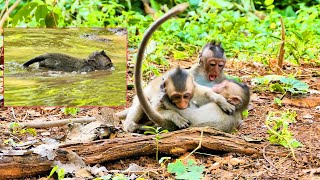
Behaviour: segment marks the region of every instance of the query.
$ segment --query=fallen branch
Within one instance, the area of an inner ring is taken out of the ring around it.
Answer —
[[[36,121],[24,123],[19,123],[19,127],[22,128],[45,128],[56,127],[63,126],[70,123],[89,123],[94,121],[97,119],[94,117],[84,117],[80,118],[74,118],[58,120],[51,121],[39,122]]]
[[[218,131],[212,128],[191,128],[164,134],[161,134],[162,137],[159,141],[159,152],[164,154],[177,155],[181,155],[198,147],[201,139],[201,150],[214,151],[232,152],[249,155],[255,155],[262,156],[262,150],[263,146],[259,144],[250,143],[236,136]],[[83,159],[84,162],[91,165],[134,156],[141,156],[155,154],[156,150],[156,144],[154,139],[155,135],[143,136],[136,137],[117,138],[113,139],[101,140],[85,143],[77,143],[60,145],[56,152],[57,155],[54,160],[58,160],[62,163],[68,162],[68,152],[74,152]],[[46,171],[50,171],[52,161],[47,160],[35,154],[20,156],[0,156],[0,179],[5,177],[10,178],[19,178],[37,175]],[[203,136],[200,138],[201,131],[203,131]]]

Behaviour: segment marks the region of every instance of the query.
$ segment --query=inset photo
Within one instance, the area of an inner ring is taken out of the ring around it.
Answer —
[[[8,28],[4,30],[4,106],[112,106],[126,106],[126,73],[127,51],[127,30],[123,28],[70,28],[66,29],[18,28]]]

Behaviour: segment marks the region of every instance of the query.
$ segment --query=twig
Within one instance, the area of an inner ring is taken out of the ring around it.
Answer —
[[[281,27],[281,38],[280,49],[279,53],[278,62],[277,73],[281,73],[280,72],[281,67],[282,69],[284,56],[285,50],[284,51],[285,42],[285,30],[283,21],[282,17],[280,17]]]
[[[11,108],[11,112],[14,119],[16,120],[15,112],[12,106]]]
[[[184,159],[186,159],[191,155],[197,151],[197,150],[201,148],[203,137],[203,129],[201,129],[201,131],[200,140],[198,145],[191,153],[187,155]]]
[[[271,144],[267,144],[267,145],[263,147],[263,156],[266,161],[273,167],[276,169],[278,168],[273,164],[273,162],[272,161],[268,159],[265,153],[266,152],[266,148]]]
[[[10,14],[16,7],[20,2],[22,0],[17,0],[6,12],[1,18],[0,23],[0,34],[4,33],[3,32],[3,25],[5,21],[9,16]]]
[[[23,123],[19,123],[19,126],[22,128],[26,127],[31,128],[46,128],[62,126],[71,123],[88,123],[96,120],[96,118],[94,117],[83,117],[81,118],[74,118],[58,120],[53,121],[39,122],[33,122]]]
[[[6,0],[5,5],[1,11],[0,15],[0,19],[2,17],[6,9],[7,10],[8,10],[9,0]]]

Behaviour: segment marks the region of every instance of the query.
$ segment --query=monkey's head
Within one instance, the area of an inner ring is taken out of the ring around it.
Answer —
[[[193,97],[195,85],[194,82],[192,75],[190,74],[185,70],[178,67],[171,71],[167,78],[163,83],[160,88],[165,92],[172,103],[176,105],[179,109],[183,109],[187,108],[192,97]]]
[[[113,64],[111,60],[106,54],[104,50],[100,51],[97,51],[88,56],[88,64],[96,69],[103,69],[114,70],[114,68]]]
[[[221,43],[209,42],[211,43],[207,43],[203,48],[199,56],[199,62],[202,66],[206,73],[207,78],[209,81],[213,81],[219,76],[223,69],[225,65],[226,61],[226,57],[224,51],[225,50],[221,47]]]
[[[236,109],[242,111],[247,108],[249,103],[250,97],[250,90],[248,86],[246,84],[238,82],[234,80],[228,79],[229,80],[225,80],[219,84],[213,86],[212,89],[215,92],[225,97],[228,102],[236,107]]]

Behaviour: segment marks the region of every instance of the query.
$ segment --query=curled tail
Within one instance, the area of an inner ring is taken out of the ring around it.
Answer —
[[[36,57],[28,61],[23,64],[23,67],[27,67],[32,64],[36,62],[40,62],[46,59],[46,58],[42,56],[37,56],[39,57]]]

